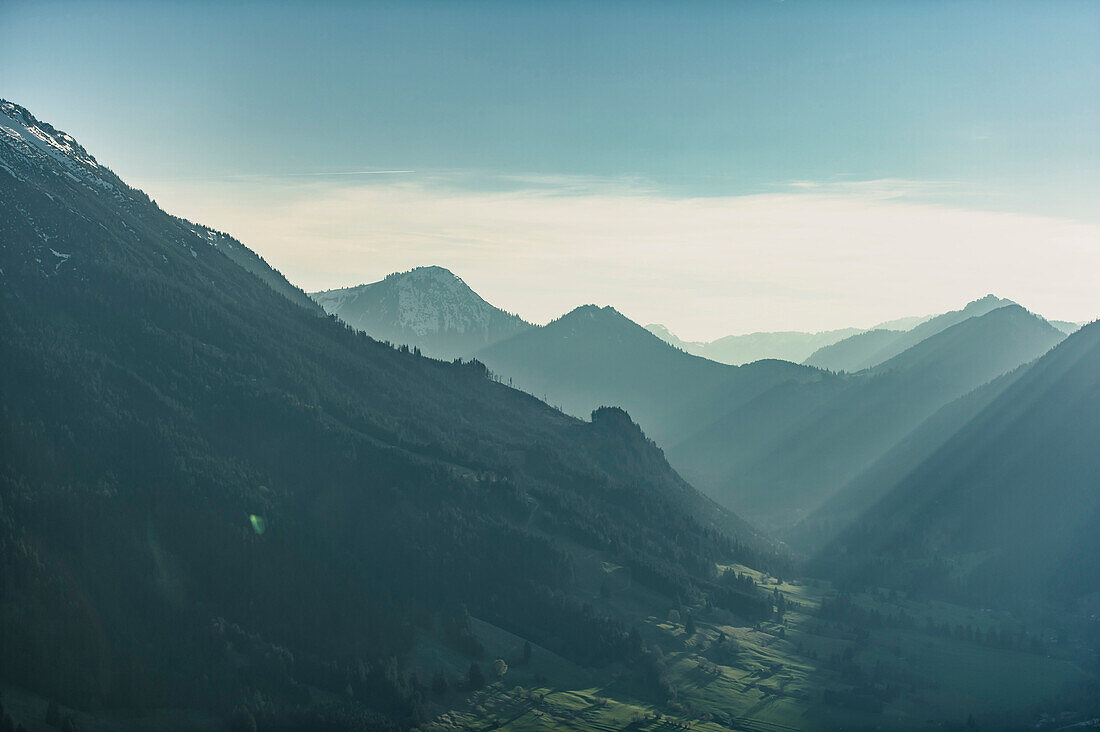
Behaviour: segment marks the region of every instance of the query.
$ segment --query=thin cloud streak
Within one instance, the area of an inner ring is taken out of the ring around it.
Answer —
[[[169,182],[200,181],[225,181],[238,180],[271,181],[283,178],[310,177],[323,178],[341,176],[388,175],[399,174],[415,174],[416,170],[357,170],[353,171],[313,172],[291,172],[275,175],[252,173],[229,174],[209,176],[158,178],[147,179],[147,183],[155,184]]]
[[[348,183],[222,182],[214,185],[158,184],[149,192],[174,213],[232,232],[309,291],[376,281],[391,272],[431,263],[451,268],[492,303],[541,323],[584,303],[612,304],[637,322],[664,322],[686,339],[704,339],[757,330],[823,330],[954,308],[992,291],[1051,318],[1078,320],[1100,316],[1094,273],[1100,270],[1100,225],[1030,215],[971,210],[924,199],[950,184],[907,181],[847,181],[791,186],[776,192],[741,196],[677,198],[630,186],[630,182],[563,179],[510,190],[470,190],[409,179],[383,184]]]

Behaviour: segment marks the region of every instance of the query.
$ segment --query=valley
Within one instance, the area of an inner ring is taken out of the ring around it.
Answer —
[[[948,313],[870,328],[755,339],[753,348],[800,348],[798,363],[775,351],[735,366],[681,349],[608,306],[583,305],[540,327],[489,304],[446,268],[425,265],[373,283],[306,294],[240,240],[167,213],[64,134],[14,102],[0,101],[0,704],[12,730],[267,729],[605,730],[1062,729],[1100,716],[1100,546],[1097,542],[1100,324],[1056,324],[1016,303],[990,294]]]

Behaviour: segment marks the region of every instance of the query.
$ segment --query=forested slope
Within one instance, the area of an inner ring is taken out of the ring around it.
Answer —
[[[442,363],[389,347],[294,303],[102,166],[71,138],[6,101],[0,108],[0,656],[6,681],[82,708],[196,707],[226,713],[243,698],[264,699],[277,716],[311,726],[342,718],[364,726],[416,721],[421,691],[400,667],[418,629],[442,622],[455,646],[469,649],[465,610],[586,665],[625,660],[643,668],[646,653],[628,627],[591,609],[572,593],[581,555],[615,561],[658,597],[699,596],[749,617],[765,611],[764,600],[719,586],[713,578],[717,560],[783,567],[785,560],[742,522],[685,484],[623,412],[603,409],[589,423],[572,418],[492,379],[480,363]]]

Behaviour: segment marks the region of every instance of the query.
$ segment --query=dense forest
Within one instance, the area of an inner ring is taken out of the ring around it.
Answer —
[[[581,664],[635,663],[647,652],[635,631],[578,596],[575,574],[591,554],[617,562],[659,597],[705,597],[751,619],[766,609],[763,600],[719,582],[714,565],[733,560],[780,569],[789,562],[782,552],[684,483],[623,411],[601,410],[582,423],[494,380],[479,362],[441,363],[374,340],[292,301],[231,259],[206,231],[168,215],[46,124],[5,102],[8,119],[71,147],[63,154],[16,133],[0,144],[0,270],[0,451],[0,658],[4,679],[82,709],[187,706],[226,714],[252,698],[278,723],[382,726],[416,723],[424,690],[399,663],[417,631],[443,624],[452,643],[479,661],[467,620],[471,613]]]

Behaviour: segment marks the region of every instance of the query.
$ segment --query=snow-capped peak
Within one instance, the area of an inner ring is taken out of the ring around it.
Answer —
[[[311,295],[327,312],[338,315],[351,325],[375,337],[395,343],[417,345],[429,354],[450,357],[469,354],[480,348],[531,326],[517,317],[500,310],[484,300],[459,277],[443,267],[426,266],[389,275],[379,282],[348,288],[315,293]]]
[[[38,121],[26,108],[9,101],[0,99],[0,133],[7,142],[26,155],[47,155],[70,168],[74,165],[84,169],[98,170],[100,167],[93,157],[69,134],[55,129],[50,124]]]

